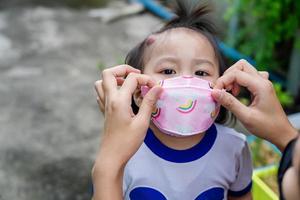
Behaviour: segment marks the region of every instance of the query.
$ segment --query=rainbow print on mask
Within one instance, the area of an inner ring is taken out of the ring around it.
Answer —
[[[190,99],[186,104],[180,105],[180,106],[176,108],[176,110],[182,113],[189,113],[193,111],[197,103],[197,100],[194,100],[194,101]]]
[[[152,112],[152,117],[155,118],[159,117],[160,113],[160,108],[156,108],[154,112]]]
[[[217,116],[219,112],[219,108],[214,109],[211,113],[211,118],[213,119]]]

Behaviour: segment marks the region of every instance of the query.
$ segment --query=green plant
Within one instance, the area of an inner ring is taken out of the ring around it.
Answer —
[[[253,166],[255,168],[257,168],[265,166],[272,164],[276,164],[279,163],[280,157],[280,156],[268,143],[263,140],[259,138],[255,138],[254,141],[250,142],[250,146],[252,158]]]
[[[96,66],[98,70],[99,69],[101,71],[103,71],[105,69],[106,65],[101,61],[99,61]]]
[[[116,60],[116,64],[119,65],[124,64],[124,58],[122,57],[118,57]]]
[[[289,108],[294,105],[295,102],[294,98],[291,93],[285,90],[284,89],[280,83],[273,83],[273,86],[277,96],[281,104],[284,108]],[[243,89],[238,97],[238,98],[240,102],[247,106],[251,103],[251,97],[248,95],[250,94],[245,93]]]
[[[257,0],[227,0],[229,6],[225,15],[225,18],[228,22],[233,16],[237,16],[238,22],[238,27],[235,36],[234,46],[243,53],[252,57],[256,60],[258,68],[261,70],[271,69],[272,70],[276,69],[284,73],[285,72],[284,68],[288,66],[291,48],[295,39],[295,33],[300,27],[300,1],[296,0],[263,0],[265,1]]]
[[[290,107],[292,104],[293,106],[294,100],[292,96],[289,92],[283,90],[282,85],[278,83],[273,83],[274,88],[278,98],[280,102],[283,107]]]
[[[102,71],[106,68],[110,66],[106,66],[108,65],[106,64],[102,61],[100,59],[96,65],[97,69],[100,69],[98,70]],[[120,65],[124,64],[124,58],[120,57],[117,57],[115,63],[114,62],[113,66]]]

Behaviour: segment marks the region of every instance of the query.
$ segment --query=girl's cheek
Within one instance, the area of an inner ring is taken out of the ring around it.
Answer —
[[[145,70],[144,73],[144,74],[148,75],[157,83],[161,80],[163,80],[162,74],[149,70]]]
[[[177,76],[179,75],[175,74],[168,74],[170,75],[159,73],[157,73],[153,75],[152,78],[154,78],[154,79],[157,83],[163,80],[176,77]]]
[[[150,76],[154,79],[154,80],[157,84],[158,83],[163,80],[167,78],[163,76],[165,75],[161,74],[154,74]]]
[[[216,77],[208,76],[202,76],[204,77],[199,77],[201,78],[212,83],[214,85],[216,83],[217,79]]]
[[[213,78],[212,82],[215,83],[217,83],[215,82],[219,79],[217,78],[220,78],[219,74],[217,74],[213,76]]]
[[[211,72],[210,75],[201,77],[199,78],[203,78],[203,79],[208,81],[214,84],[215,84],[218,78],[219,78],[219,74],[215,72]]]

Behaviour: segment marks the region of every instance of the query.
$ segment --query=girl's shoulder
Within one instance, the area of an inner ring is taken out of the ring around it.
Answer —
[[[242,151],[243,153],[246,148],[247,152],[249,148],[247,144],[247,136],[242,133],[236,131],[235,129],[227,127],[223,125],[218,124],[214,124],[216,125],[217,132],[217,136],[216,140],[215,145],[216,148],[220,148],[223,151],[228,153],[230,152],[235,155],[241,155]]]
[[[238,132],[234,129],[220,124],[215,124],[217,131],[219,137],[223,139],[221,140],[226,140],[226,139],[232,142],[243,143],[245,143],[247,138],[245,134]]]

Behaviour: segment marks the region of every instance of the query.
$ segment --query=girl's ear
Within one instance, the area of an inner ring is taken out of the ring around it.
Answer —
[[[143,99],[141,92],[141,89],[139,88],[137,89],[136,89],[133,95],[133,98],[135,103],[139,108],[141,104]]]

